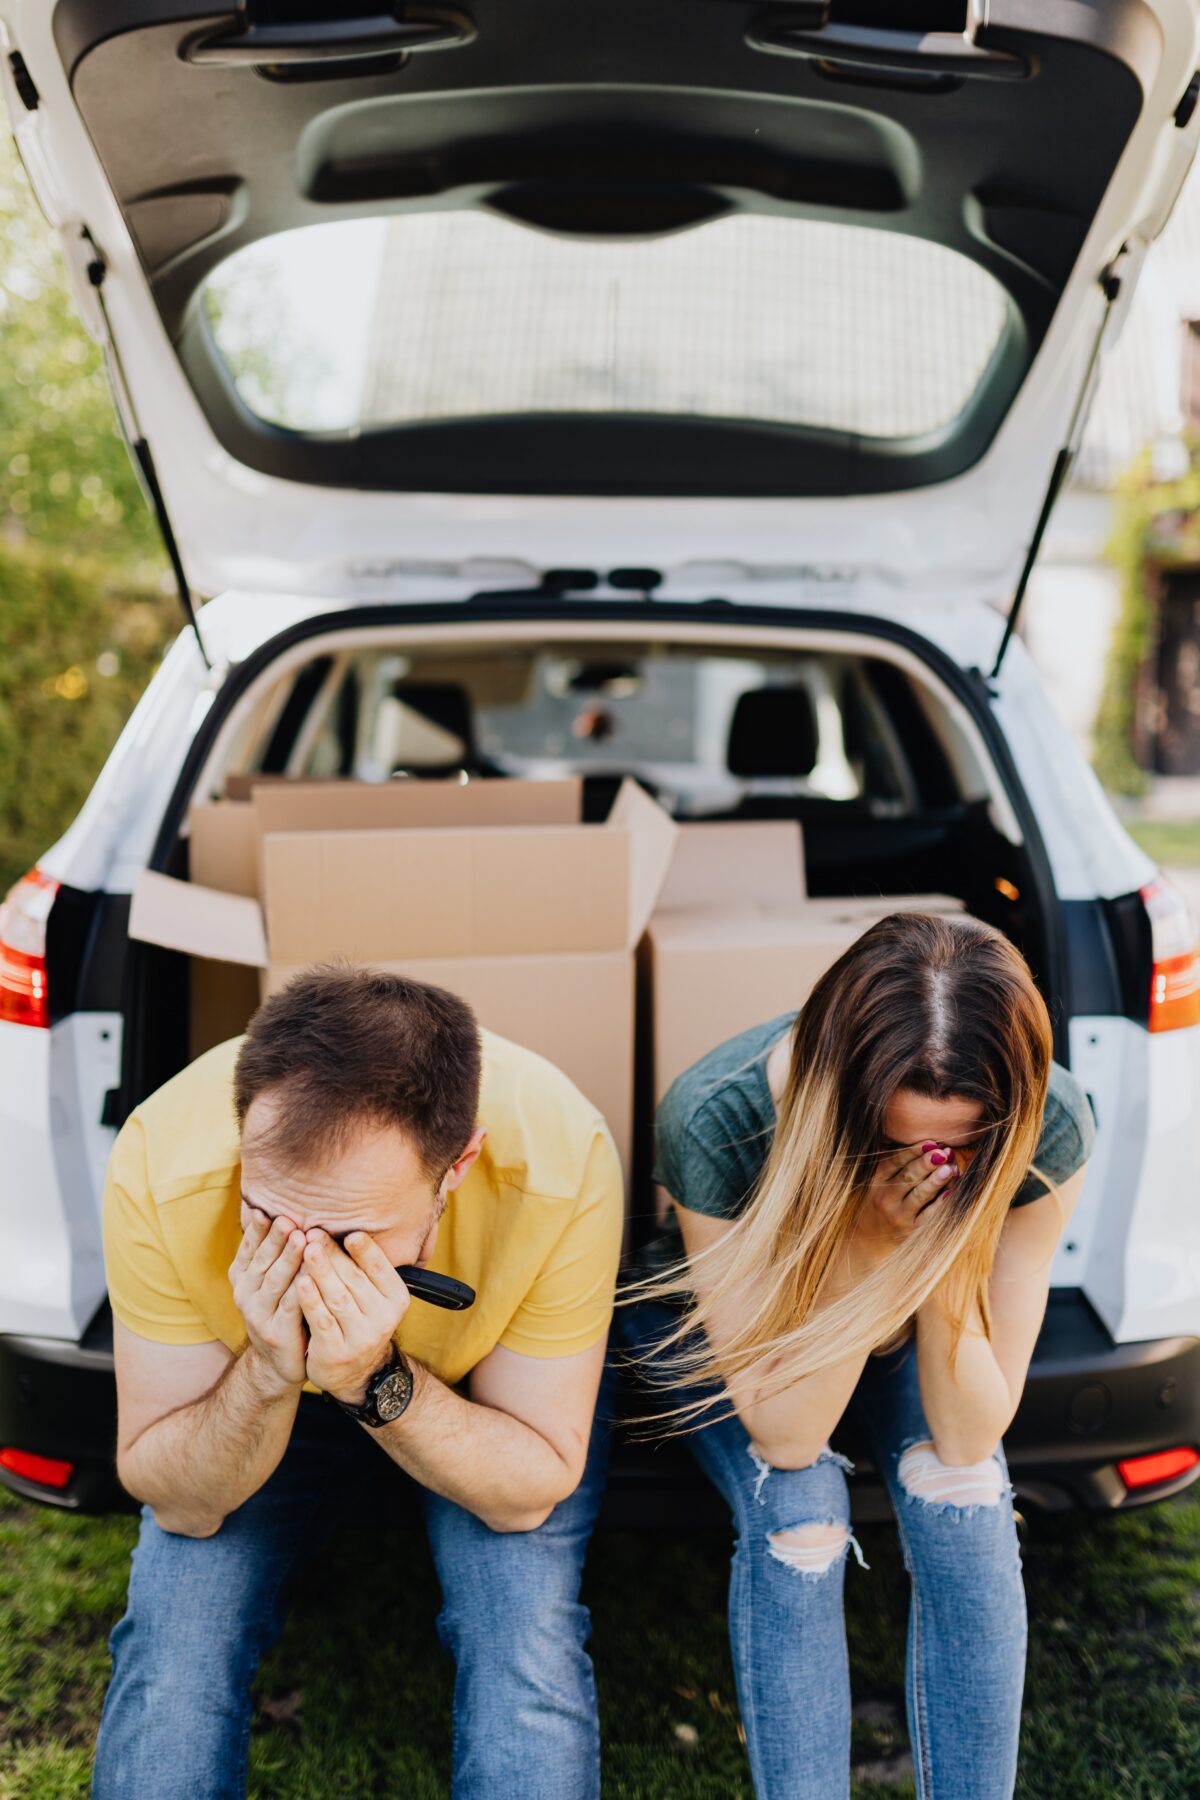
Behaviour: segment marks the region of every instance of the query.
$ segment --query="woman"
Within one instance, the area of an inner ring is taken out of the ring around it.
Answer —
[[[1000,933],[974,919],[906,913],[882,919],[818,983],[798,1016],[778,1018],[719,1047],[677,1080],[658,1109],[656,1178],[671,1197],[673,1216],[625,1303],[623,1335],[656,1385],[670,1385],[668,1414],[731,1506],[738,1532],[729,1594],[732,1656],[758,1800],[833,1800],[849,1790],[850,1702],[842,1602],[843,1563],[852,1547],[844,1461],[827,1442],[848,1406],[863,1430],[894,1507],[912,1585],[907,1666],[908,1713],[919,1800],[1006,1800],[1014,1787],[1025,1647],[1025,1609],[1011,1499],[1000,1441],[1017,1407],[1046,1303],[1052,1254],[1078,1194],[1094,1131],[1083,1090],[1052,1058],[1049,1016],[1022,957]]]

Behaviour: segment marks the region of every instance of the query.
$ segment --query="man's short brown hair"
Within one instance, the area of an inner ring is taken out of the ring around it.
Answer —
[[[366,1122],[397,1126],[409,1137],[432,1180],[437,1181],[464,1150],[477,1121],[482,1051],[477,1023],[469,1005],[448,991],[396,975],[350,965],[332,964],[307,969],[265,1001],[252,1018],[235,1065],[234,1100],[240,1126],[252,1102],[266,1091],[277,1090],[282,1103],[255,1148],[282,1171],[323,1167],[344,1148],[352,1132]]]

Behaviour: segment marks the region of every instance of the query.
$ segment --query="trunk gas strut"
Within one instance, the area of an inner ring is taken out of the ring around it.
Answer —
[[[106,357],[120,425],[146,498],[155,516],[172,570],[185,619],[193,631],[205,666],[210,672],[213,666],[204,644],[194,600],[186,576],[157,475],[150,447],[140,427],[105,301],[104,286],[107,266],[90,233],[85,229],[82,234],[88,252],[86,275],[95,293],[104,328]]]
[[[1056,455],[1047,488],[1016,587],[995,661],[989,679],[996,681],[1015,629],[1028,586],[1051,514],[1075,459],[1092,396],[1101,348],[1115,304],[1121,289],[1121,279],[1114,262],[1103,271],[1099,283],[1105,303],[1088,358],[1064,442]]]

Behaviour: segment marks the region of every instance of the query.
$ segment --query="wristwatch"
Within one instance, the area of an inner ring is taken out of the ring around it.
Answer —
[[[401,1351],[393,1345],[390,1357],[369,1379],[363,1403],[357,1405],[340,1400],[334,1395],[327,1395],[351,1418],[373,1428],[379,1428],[399,1418],[410,1404],[414,1387],[414,1379],[411,1366]]]

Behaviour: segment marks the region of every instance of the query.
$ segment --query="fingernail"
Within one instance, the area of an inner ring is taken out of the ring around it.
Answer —
[[[948,1180],[952,1172],[948,1166],[944,1166],[937,1169],[935,1173],[935,1179],[942,1181]]]
[[[936,1168],[946,1163],[948,1159],[940,1150],[933,1150],[929,1155],[929,1161],[932,1167]]]
[[[934,1142],[930,1141],[922,1144],[921,1147],[921,1151],[926,1154],[932,1151],[937,1147]]]

